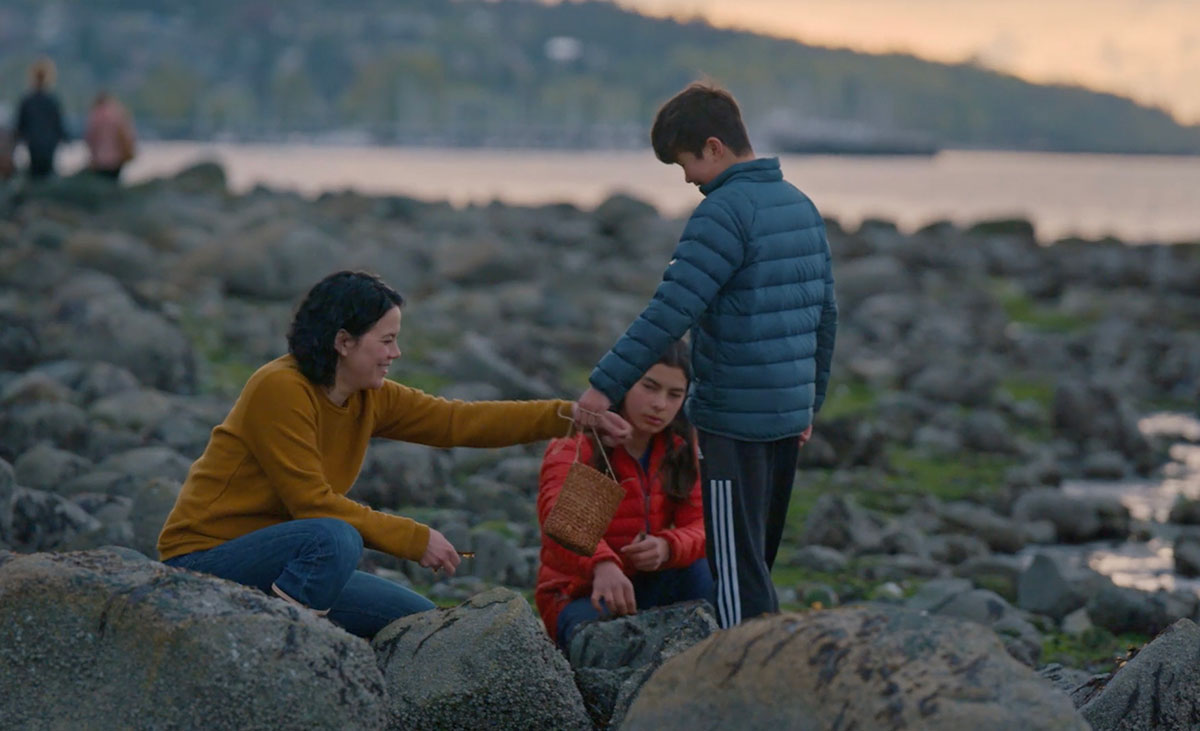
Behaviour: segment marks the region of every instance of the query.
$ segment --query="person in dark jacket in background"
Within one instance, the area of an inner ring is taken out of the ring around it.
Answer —
[[[69,141],[58,100],[50,91],[55,75],[55,68],[51,60],[44,58],[37,61],[30,69],[31,90],[20,100],[15,131],[16,141],[25,143],[29,156],[29,177],[34,178],[43,178],[54,174],[54,156],[59,143]]]
[[[809,198],[783,179],[777,158],[755,158],[737,103],[726,90],[694,83],[668,101],[658,112],[650,137],[658,160],[682,166],[686,181],[699,186],[705,197],[692,214],[651,302],[591,372],[589,389],[578,400],[580,412],[592,420],[619,401],[673,341],[691,329],[694,376],[684,410],[698,432],[708,559],[716,580],[718,618],[723,629],[764,613],[778,612],[778,600],[770,575],[782,535],[800,446],[811,436],[813,419],[826,395],[838,319],[830,251],[822,218]]]

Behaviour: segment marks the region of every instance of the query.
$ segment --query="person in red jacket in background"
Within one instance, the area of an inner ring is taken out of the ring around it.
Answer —
[[[714,600],[714,582],[706,557],[702,500],[693,430],[681,411],[691,377],[688,347],[678,340],[627,394],[617,409],[633,429],[630,437],[619,446],[606,450],[607,461],[626,493],[593,556],[583,558],[543,534],[535,601],[549,635],[564,651],[577,627],[584,622],[693,599]],[[606,448],[589,435],[579,434],[551,441],[543,459],[537,508],[543,525],[561,490],[568,470],[576,458],[604,472],[607,464],[598,450]]]

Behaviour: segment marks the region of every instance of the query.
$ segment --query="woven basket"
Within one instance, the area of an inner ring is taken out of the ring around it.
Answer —
[[[543,526],[543,532],[567,549],[583,556],[592,556],[615,514],[626,491],[614,480],[584,463],[576,461],[569,468],[560,493]]]

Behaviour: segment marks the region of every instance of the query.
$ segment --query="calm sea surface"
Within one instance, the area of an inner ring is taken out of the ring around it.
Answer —
[[[1200,157],[1121,156],[949,151],[930,157],[889,157],[783,156],[784,175],[812,197],[822,211],[851,227],[865,217],[887,218],[909,231],[939,218],[966,224],[986,217],[1023,216],[1034,222],[1040,239],[1047,241],[1069,235],[1096,237],[1110,234],[1131,242],[1200,241]],[[241,191],[260,184],[314,194],[330,190],[355,189],[365,193],[393,193],[465,204],[499,200],[527,205],[561,200],[590,208],[615,191],[625,191],[650,202],[666,215],[684,215],[702,198],[696,189],[684,183],[679,168],[660,164],[649,151],[526,151],[348,146],[158,142],[145,144],[128,170],[129,181],[169,174],[199,159],[217,159],[225,165],[233,189]],[[60,169],[68,172],[82,165],[83,151],[77,143],[63,152]]]

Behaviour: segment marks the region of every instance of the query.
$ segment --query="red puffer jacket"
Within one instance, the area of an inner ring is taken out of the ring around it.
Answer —
[[[624,564],[619,550],[632,542],[642,531],[666,539],[670,549],[670,557],[663,568],[682,568],[705,556],[705,536],[700,485],[697,480],[686,503],[672,500],[664,492],[659,472],[669,439],[678,438],[660,434],[653,439],[648,473],[624,448],[613,449],[610,460],[617,479],[627,490],[604,537],[591,557],[583,557],[568,550],[543,534],[535,601],[550,638],[555,639],[558,614],[566,604],[577,598],[591,596],[594,565],[607,560],[615,561],[629,577],[637,571]],[[576,448],[579,444],[579,460],[591,465],[592,445],[582,434],[550,441],[543,459],[537,504],[540,524],[544,523],[558,497],[569,468],[576,458]]]

